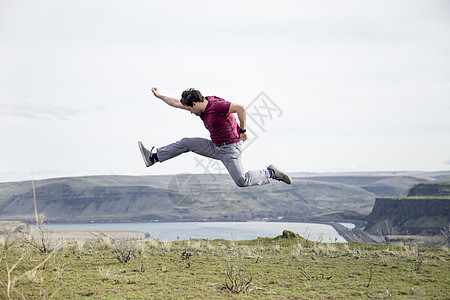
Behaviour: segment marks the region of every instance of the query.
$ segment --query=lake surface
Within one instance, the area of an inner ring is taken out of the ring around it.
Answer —
[[[234,241],[241,240],[251,240],[260,237],[275,237],[282,234],[285,229],[292,231],[309,240],[325,242],[347,242],[337,232],[332,226],[323,224],[307,223],[273,222],[169,222],[165,223],[161,222],[150,222],[148,223],[100,223],[78,224],[46,224],[45,227],[51,229],[94,229],[98,230],[105,229],[128,230],[145,232],[149,234],[151,239],[166,241],[187,240],[193,238],[212,239],[225,239]],[[345,226],[351,228],[354,224],[342,223]]]

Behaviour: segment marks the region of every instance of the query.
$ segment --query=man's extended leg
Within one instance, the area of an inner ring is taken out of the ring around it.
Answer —
[[[213,142],[207,139],[201,138],[184,138],[176,142],[162,147],[157,149],[157,157],[160,162],[163,162],[184,153],[192,151],[193,152],[200,155],[216,159],[218,158],[216,147]]]
[[[255,185],[261,185],[270,183],[271,174],[269,170],[267,169],[244,172],[244,170],[241,159],[241,146],[240,142],[235,144],[230,144],[216,148],[219,154],[220,159],[228,171],[237,186],[241,187],[245,187]]]

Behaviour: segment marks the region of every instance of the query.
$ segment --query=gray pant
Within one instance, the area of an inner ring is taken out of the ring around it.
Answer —
[[[253,185],[261,185],[269,183],[270,173],[267,169],[244,172],[243,166],[241,160],[242,142],[232,144],[228,144],[221,146],[217,146],[210,140],[202,138],[184,138],[176,142],[157,149],[157,155],[160,162],[163,162],[179,155],[183,153],[191,151],[197,154],[222,161],[237,186],[241,187],[245,187]]]

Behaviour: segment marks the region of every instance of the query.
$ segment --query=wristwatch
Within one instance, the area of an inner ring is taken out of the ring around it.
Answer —
[[[244,129],[240,128],[239,131],[241,133],[245,133],[246,131],[246,129]]]

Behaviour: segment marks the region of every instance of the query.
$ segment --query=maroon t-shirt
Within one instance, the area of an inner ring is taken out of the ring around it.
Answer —
[[[240,141],[239,127],[236,120],[235,115],[228,113],[231,103],[225,100],[215,96],[205,96],[208,103],[204,111],[200,117],[203,121],[206,128],[210,133],[211,140],[215,143],[236,143]]]

